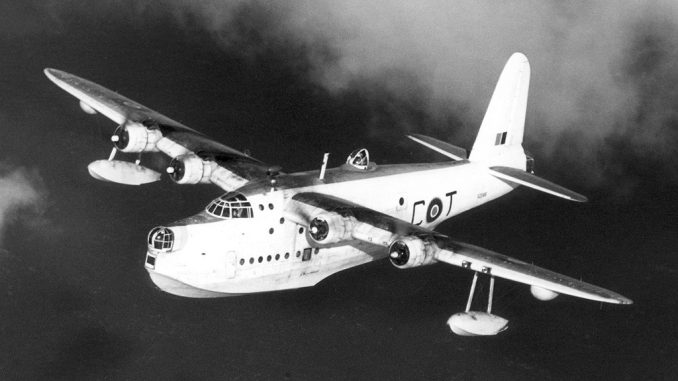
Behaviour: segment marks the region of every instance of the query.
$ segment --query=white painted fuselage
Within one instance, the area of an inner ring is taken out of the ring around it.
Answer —
[[[357,240],[333,245],[319,245],[309,236],[306,225],[294,221],[286,212],[286,205],[295,193],[312,192],[334,196],[420,226],[432,229],[445,220],[510,192],[515,186],[489,174],[485,165],[467,161],[445,163],[374,166],[363,172],[344,166],[328,170],[323,181],[318,179],[319,170],[279,176],[273,189],[269,181],[248,184],[236,191],[245,196],[251,204],[253,213],[250,218],[216,218],[204,211],[196,215],[169,225],[175,236],[173,250],[166,252],[155,250],[150,246],[147,254],[146,267],[154,283],[166,292],[187,297],[214,297],[308,287],[337,272],[387,256],[387,248]]]

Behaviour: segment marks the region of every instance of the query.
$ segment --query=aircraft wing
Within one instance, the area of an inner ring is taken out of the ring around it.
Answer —
[[[173,158],[190,153],[194,154],[206,162],[213,162],[229,173],[221,173],[223,178],[219,179],[218,172],[212,182],[228,191],[251,180],[265,177],[270,170],[269,166],[250,156],[213,140],[203,134],[146,107],[98,84],[65,72],[49,68],[44,70],[47,77],[58,86],[80,100],[83,108],[88,107],[102,114],[121,126],[140,126],[152,130],[158,130],[163,135],[157,145],[158,149]],[[238,182],[233,180],[239,178]]]
[[[351,239],[368,242],[385,247],[390,247],[395,241],[411,237],[422,241],[427,249],[425,255],[430,256],[436,261],[446,263],[560,293],[596,301],[618,304],[632,304],[631,300],[617,293],[492,251],[476,246],[453,240],[447,236],[336,197],[317,193],[300,193],[293,196],[287,208],[287,212],[296,222],[309,225],[315,216],[329,213],[334,214],[343,219],[343,226],[352,226]]]

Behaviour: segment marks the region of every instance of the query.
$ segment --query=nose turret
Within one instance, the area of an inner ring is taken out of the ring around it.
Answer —
[[[169,252],[173,250],[175,239],[175,234],[173,230],[166,227],[160,226],[152,229],[149,233],[147,242],[149,251],[156,254]]]

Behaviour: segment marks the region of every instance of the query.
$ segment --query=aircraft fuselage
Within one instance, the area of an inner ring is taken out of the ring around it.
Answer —
[[[372,166],[364,172],[345,166],[327,170],[323,180],[319,180],[319,170],[277,176],[274,186],[267,180],[248,184],[238,190],[252,206],[252,218],[216,218],[205,210],[196,215],[169,225],[176,236],[172,252],[160,252],[149,246],[145,265],[154,283],[166,292],[189,297],[215,297],[298,288],[312,286],[333,273],[388,256],[385,248],[356,240],[340,244],[320,245],[310,238],[306,226],[290,220],[285,212],[286,203],[295,194],[303,192],[317,192],[341,198],[422,227],[431,228],[452,217],[510,192],[513,186],[487,173],[482,166],[466,161],[453,162]]]

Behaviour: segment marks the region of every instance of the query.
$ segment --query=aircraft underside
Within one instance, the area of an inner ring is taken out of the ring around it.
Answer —
[[[273,256],[251,256],[255,259],[254,266],[262,262],[263,271],[245,271],[237,273],[232,278],[224,278],[207,283],[201,282],[204,278],[194,280],[193,285],[190,279],[186,280],[179,280],[171,275],[162,273],[150,268],[147,255],[146,269],[155,285],[163,291],[179,296],[195,298],[207,298],[237,296],[246,294],[277,291],[314,286],[324,279],[338,272],[376,260],[386,258],[387,254],[383,249],[368,246],[358,243],[351,245],[305,250],[307,254],[302,250],[299,256],[294,255],[286,260],[283,255],[277,259]],[[303,255],[309,256],[306,260]],[[258,262],[260,257],[262,261]]]

